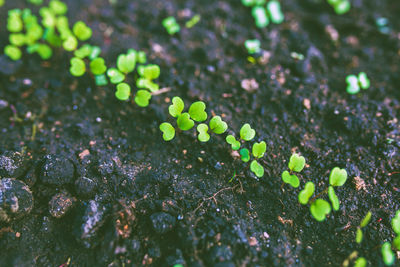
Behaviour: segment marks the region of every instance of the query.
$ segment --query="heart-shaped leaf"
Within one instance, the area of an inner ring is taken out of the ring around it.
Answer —
[[[326,216],[327,215],[331,212],[331,208],[330,204],[326,201],[322,199],[318,199],[312,203],[310,207],[310,210],[312,215],[316,220],[321,222],[321,221],[325,220]]]
[[[135,99],[134,99],[137,105],[141,107],[145,107],[149,105],[149,101],[151,98],[151,93],[146,90],[138,90],[136,94]]]
[[[315,187],[314,183],[309,181],[305,184],[305,188],[302,190],[300,192],[298,196],[299,203],[305,205],[307,204],[310,198],[314,193],[315,189]]]
[[[6,45],[4,49],[4,54],[5,54],[11,59],[15,61],[19,60],[21,58],[22,54],[21,49],[13,45]],[[72,75],[72,72],[71,73]]]
[[[165,122],[161,124],[159,128],[163,133],[163,138],[165,141],[169,141],[173,139],[175,135],[175,130],[173,126],[169,123]]]
[[[202,142],[206,142],[210,139],[210,135],[208,133],[208,126],[206,124],[202,123],[197,126],[197,131],[199,132],[198,136],[198,140]]]
[[[266,143],[263,141],[259,143],[254,143],[252,149],[252,153],[255,158],[259,158],[263,157],[266,151]]]
[[[77,48],[78,42],[76,38],[73,36],[71,35],[67,37],[65,41],[64,41],[62,45],[65,50],[70,52],[75,50]]]
[[[73,27],[73,32],[76,37],[81,41],[83,41],[87,40],[92,36],[92,32],[91,28],[87,27],[87,26],[84,22],[80,21],[79,21],[75,23]]]
[[[73,57],[70,61],[71,66],[70,69],[70,73],[74,76],[78,77],[83,75],[84,74],[86,70],[86,66],[84,61],[83,60],[79,58]]]
[[[366,73],[364,72],[360,72],[358,76],[358,80],[359,84],[360,85],[362,89],[368,89],[370,86],[370,80],[368,78]]]
[[[381,252],[384,263],[388,266],[392,265],[394,263],[395,259],[395,254],[393,253],[391,244],[389,242],[385,242],[382,246],[381,248]]]
[[[347,88],[348,89],[346,89],[349,94],[355,94],[359,92],[360,91],[360,87],[359,85],[357,76],[353,75],[348,75],[346,78]]]
[[[122,72],[126,74],[131,72],[134,70],[136,63],[136,59],[135,55],[131,54],[126,54],[128,55],[122,54],[118,56],[117,63],[117,68]]]
[[[85,44],[78,49],[74,51],[74,56],[82,59],[89,56],[91,53],[92,49],[91,45],[87,44]]]
[[[263,166],[259,164],[256,160],[253,160],[250,165],[250,169],[256,176],[260,178],[261,177],[264,175],[264,170]]]
[[[93,74],[96,75],[100,75],[106,72],[107,68],[105,64],[105,62],[103,58],[96,58],[90,62],[90,68]]]
[[[248,162],[250,159],[250,153],[248,149],[246,148],[244,148],[240,150],[239,153],[241,156],[241,160],[244,162]]]
[[[354,267],[366,267],[367,265],[367,261],[364,257],[360,257],[356,259],[354,263]]]
[[[305,158],[296,153],[295,153],[291,155],[288,166],[290,170],[297,172],[301,172],[305,165]]]
[[[371,211],[368,211],[368,212],[363,219],[360,224],[360,226],[361,228],[366,227],[369,222],[370,222],[372,215]],[[400,219],[399,221],[399,232],[400,230]],[[400,211],[399,213],[399,218],[400,216]]]
[[[190,107],[188,112],[189,112],[191,118],[196,121],[199,122],[205,121],[207,118],[207,114],[205,111],[206,106],[204,102],[200,101],[196,101],[198,102],[194,102]]]
[[[362,230],[358,227],[357,226],[356,235],[356,241],[359,245],[361,243],[363,238],[363,234]]]
[[[107,70],[107,75],[110,79],[111,83],[116,84],[120,83],[125,80],[125,75],[118,70],[118,69],[115,68],[111,68]]]
[[[184,131],[189,130],[194,127],[194,122],[195,121],[191,120],[189,113],[182,113],[182,114],[178,116],[177,123],[177,124],[180,129]]]
[[[211,131],[212,131],[217,134],[221,134],[225,132],[226,131],[228,127],[226,122],[222,121],[221,117],[219,116],[214,116],[210,121],[209,123]]]
[[[269,24],[269,20],[267,14],[267,10],[262,6],[257,5],[252,8],[252,16],[254,17],[256,26],[259,28],[261,28],[265,27]]]
[[[329,186],[328,193],[329,198],[332,204],[333,209],[336,211],[340,210],[339,209],[339,207],[340,203],[338,198],[336,194],[335,193],[333,186]]]
[[[184,104],[183,100],[179,97],[175,96],[172,100],[172,104],[169,107],[169,112],[172,117],[178,117],[182,112],[184,108]]]
[[[245,124],[244,124],[240,130],[240,136],[242,140],[248,141],[252,140],[255,136],[255,130],[251,128],[251,126],[247,123]]]
[[[146,66],[142,66],[138,67],[138,71],[139,75],[143,77],[148,80],[151,80],[156,79],[159,77],[160,73],[160,67],[157,65],[154,64],[150,64]]]
[[[232,150],[237,150],[239,149],[241,145],[239,141],[237,141],[233,135],[228,135],[226,138],[226,142],[231,145]]]
[[[278,24],[282,23],[284,19],[284,15],[281,10],[280,3],[281,2],[274,0],[268,1],[267,8],[269,15],[270,18],[273,23]]]
[[[347,178],[347,173],[345,169],[341,169],[338,167],[334,167],[331,172],[330,174],[329,181],[330,185],[335,186],[341,186],[346,182]]]
[[[400,211],[399,209],[396,213],[395,217],[394,218],[393,217],[391,221],[392,227],[393,229],[396,234],[400,235]]]
[[[299,178],[295,175],[291,175],[288,171],[284,171],[282,174],[282,178],[283,182],[290,184],[291,186],[295,188],[299,187],[300,183]]]
[[[104,86],[108,84],[108,81],[105,75],[103,74],[99,75],[96,75],[95,78],[95,82],[97,86]]]
[[[131,91],[131,87],[126,83],[119,83],[116,88],[117,90],[115,94],[117,98],[118,99],[124,101],[124,100],[128,100],[130,96]]]

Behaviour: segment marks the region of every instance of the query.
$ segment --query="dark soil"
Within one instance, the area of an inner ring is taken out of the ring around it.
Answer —
[[[170,266],[181,263],[187,266],[339,266],[355,250],[368,259],[369,266],[383,266],[379,245],[394,238],[389,221],[400,206],[399,154],[400,66],[400,1],[354,0],[351,12],[338,17],[324,0],[282,1],[285,23],[256,29],[249,10],[238,1],[190,0],[161,1],[149,0],[121,1],[112,7],[107,0],[69,1],[69,21],[84,20],[92,27],[94,34],[90,43],[100,45],[109,64],[129,48],[145,50],[151,62],[161,66],[160,86],[172,88],[169,92],[153,98],[149,107],[141,108],[130,102],[121,102],[115,99],[113,86],[98,88],[90,77],[74,78],[69,74],[69,54],[59,49],[49,62],[42,62],[38,57],[25,55],[21,62],[10,62],[4,55],[0,55],[0,151],[4,161],[16,156],[17,171],[3,168],[2,178],[16,178],[25,182],[33,193],[34,204],[29,214],[0,224],[0,266]],[[187,103],[204,100],[210,113],[223,114],[231,129],[237,132],[243,123],[249,122],[257,131],[256,139],[267,141],[267,152],[263,162],[267,173],[258,180],[240,160],[232,156],[223,136],[213,136],[207,144],[198,143],[194,133],[180,133],[171,143],[163,142],[158,125],[170,119],[167,111],[170,99],[177,94]],[[321,223],[312,218],[308,208],[297,203],[298,190],[285,186],[281,189],[281,173],[284,169],[293,150],[305,156],[308,165],[302,173],[301,189],[309,179],[316,184],[319,193],[327,187],[329,171],[336,166],[347,169],[349,180],[337,191],[342,207]],[[243,42],[257,37],[271,56],[266,64],[249,64]],[[167,15],[175,16],[182,26],[195,13],[203,17],[196,26],[171,37],[160,24]],[[346,93],[345,76],[365,71],[371,79],[371,88],[353,96]],[[27,6],[23,0],[7,1],[0,9],[0,49],[7,44],[6,20],[8,8]],[[364,242],[358,246],[355,241],[356,227],[369,209],[373,213],[372,222],[364,229]],[[375,24],[377,17],[389,18],[390,34],[381,34]],[[241,89],[241,81],[253,77],[260,87],[252,93]],[[291,52],[302,53],[306,58],[299,62],[290,56]]]

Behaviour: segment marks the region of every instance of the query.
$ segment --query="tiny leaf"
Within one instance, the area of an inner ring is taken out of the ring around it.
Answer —
[[[299,187],[300,183],[300,182],[297,176],[295,175],[291,175],[288,171],[284,171],[282,174],[282,178],[283,182],[290,184],[291,186],[295,188]],[[307,200],[308,202],[308,199]]]
[[[359,228],[357,228],[356,235],[356,241],[359,245],[362,241],[363,239],[363,233],[361,229]]]
[[[300,192],[298,196],[299,202],[300,203],[304,205],[306,205],[308,202],[310,197],[314,194],[315,188],[315,186],[313,182],[310,181],[305,184],[305,188],[301,191]]]
[[[259,143],[254,143],[252,149],[252,153],[255,158],[259,158],[263,157],[266,151],[266,143],[263,141]]]
[[[136,58],[134,54],[128,54],[126,55],[122,54],[118,56],[117,63],[117,68],[122,72],[126,74],[131,72],[134,70],[136,63]]]
[[[79,40],[84,41],[88,40],[92,35],[92,31],[83,21],[79,21],[75,23],[73,27],[73,32],[74,34]]]
[[[131,91],[131,87],[126,83],[121,83],[116,86],[117,90],[115,94],[117,98],[118,99],[124,101],[124,100],[128,100],[130,96]]]
[[[366,267],[367,265],[367,261],[364,257],[361,257],[357,258],[357,259],[354,264],[354,267]]]
[[[339,209],[339,207],[340,203],[338,198],[336,194],[335,193],[333,186],[329,186],[328,193],[329,198],[332,204],[333,209],[336,211],[340,210]]]
[[[100,75],[106,72],[107,68],[105,64],[105,63],[104,59],[99,57],[95,59],[90,62],[90,68],[93,74],[96,75]]]
[[[159,128],[163,133],[163,138],[165,141],[169,141],[173,139],[175,135],[175,130],[173,126],[169,123],[165,122],[161,124]]]
[[[175,96],[172,100],[172,103],[169,107],[169,112],[172,117],[178,117],[182,112],[184,108],[184,104],[183,100],[179,97]]]
[[[371,219],[372,215],[371,211],[368,211],[368,212],[363,219],[360,224],[361,229],[362,228],[366,226],[367,226]]]
[[[194,125],[194,121],[190,119],[190,117],[189,113],[182,113],[182,114],[178,116],[177,120],[177,124],[180,129],[184,131],[190,130]]]
[[[329,181],[330,185],[335,186],[341,186],[346,182],[347,178],[347,173],[345,169],[341,169],[338,167],[334,167],[331,172],[330,174]]]
[[[259,164],[256,160],[253,160],[250,165],[250,170],[258,177],[262,177],[264,174],[264,170],[263,166]]]
[[[325,220],[326,216],[327,215],[331,212],[331,208],[330,204],[326,201],[322,199],[318,199],[312,203],[310,207],[310,210],[312,215],[316,220],[321,222],[321,221]]]
[[[290,170],[297,172],[301,172],[303,169],[305,165],[305,158],[296,153],[295,153],[291,155],[288,166]]]
[[[134,100],[138,106],[143,107],[145,107],[149,105],[149,101],[151,98],[151,93],[146,90],[138,90],[135,96]]]
[[[228,135],[226,138],[226,142],[231,145],[232,150],[237,150],[239,149],[241,145],[239,141],[237,141],[233,135]]]
[[[392,226],[393,229],[396,234],[400,235],[400,210],[397,210],[396,215],[392,218],[391,222]]]
[[[205,121],[207,118],[207,114],[205,111],[206,106],[204,102],[200,101],[196,101],[198,102],[194,102],[190,107],[188,112],[189,112],[191,118],[196,121],[199,122]]]
[[[246,141],[248,141],[252,140],[255,136],[255,130],[251,128],[251,126],[247,123],[245,124],[244,124],[240,130],[240,138]]]
[[[219,116],[215,116],[209,121],[210,128],[213,132],[217,134],[221,134],[225,132],[226,131],[228,127],[226,122],[222,121],[221,117]]]
[[[83,60],[79,58],[73,57],[70,61],[71,66],[70,69],[70,73],[74,76],[78,77],[83,75],[84,74],[86,70],[86,66],[84,61]]]
[[[202,123],[197,126],[197,131],[199,132],[198,136],[198,140],[202,142],[206,142],[210,139],[210,135],[206,132],[208,132],[208,126],[206,124]]]
[[[107,70],[107,75],[110,79],[111,83],[116,84],[120,83],[125,80],[125,75],[116,68],[111,68]]]
[[[240,150],[239,153],[241,156],[241,160],[244,162],[248,162],[250,159],[250,153],[248,149],[246,148],[244,148]]]
[[[395,255],[392,250],[391,248],[391,244],[388,242],[386,242],[382,245],[381,250],[381,251],[384,263],[389,266],[393,264],[395,260]]]

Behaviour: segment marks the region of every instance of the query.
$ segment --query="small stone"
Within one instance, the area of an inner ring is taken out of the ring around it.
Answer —
[[[58,185],[58,186],[72,183],[74,178],[74,173],[75,169],[73,163],[68,159],[62,156],[58,156],[49,154],[45,158],[44,163],[42,167],[42,173],[41,178],[42,182],[49,184]]]
[[[82,198],[89,198],[94,196],[96,192],[97,186],[97,184],[93,179],[85,177],[79,177],[75,182],[75,189],[78,196]]]
[[[0,221],[7,222],[17,219],[24,216],[24,215],[29,214],[32,209],[33,205],[33,196],[30,190],[26,184],[21,181],[11,178],[5,178],[0,180]]]
[[[52,216],[56,218],[60,218],[64,216],[71,208],[76,200],[68,193],[66,192],[62,192],[53,196],[49,203],[49,211]]]
[[[224,245],[218,246],[219,245],[215,246],[210,250],[209,257],[212,263],[223,262],[232,260],[233,256],[232,252],[229,246]]]
[[[10,177],[17,178],[23,175],[27,168],[27,161],[23,155],[21,153],[17,152],[6,151],[6,152],[1,155],[0,156],[0,177]]]
[[[174,217],[167,213],[163,212],[158,212],[160,213],[155,213],[150,216],[154,230],[159,234],[163,234],[168,232],[172,230],[176,223],[176,219]]]
[[[259,88],[259,84],[257,82],[254,78],[250,79],[245,79],[241,81],[241,87],[245,90],[249,92],[253,92],[257,90]]]

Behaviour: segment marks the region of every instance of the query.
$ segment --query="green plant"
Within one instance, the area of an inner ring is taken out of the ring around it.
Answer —
[[[94,59],[90,62],[90,66],[91,72],[95,75],[100,75],[105,73],[107,69],[105,62],[103,58],[99,57]]]
[[[372,213],[369,211],[365,216],[358,227],[357,226],[356,237],[356,241],[359,245],[361,243],[363,239],[363,235],[362,228],[366,227],[370,221],[372,216]]]
[[[289,162],[288,167],[290,171],[285,170],[282,174],[282,178],[283,182],[291,185],[292,187],[297,188],[300,184],[300,182],[298,176],[294,173],[298,173],[302,171],[305,165],[305,159],[304,157],[299,155],[299,154],[294,153],[290,158]]]
[[[357,75],[359,76],[353,75],[348,75],[346,78],[347,87],[346,89],[349,94],[355,94],[359,92],[361,87],[363,89],[368,89],[370,86],[370,82],[365,72],[361,72]]]
[[[254,40],[246,40],[245,42],[245,46],[248,52],[248,54],[252,54],[257,53],[261,51],[260,45],[261,45],[260,41],[256,39],[252,39]]]
[[[164,19],[163,18],[162,24],[166,30],[167,30],[168,34],[173,35],[178,32],[180,31],[180,27],[178,23],[177,23],[175,18],[171,16]]]
[[[201,17],[201,16],[197,14],[190,19],[190,20],[185,23],[185,27],[187,28],[191,28],[193,27],[200,21]]]
[[[351,8],[351,4],[349,0],[327,0],[328,3],[333,7],[336,14],[341,15],[347,13]]]
[[[75,23],[73,27],[73,32],[76,37],[81,41],[85,41],[91,38],[92,34],[92,32],[91,28],[87,27],[87,26],[83,21],[79,21]]]
[[[386,242],[382,245],[381,250],[381,252],[384,263],[388,266],[393,265],[393,264],[395,260],[395,255],[392,250],[392,246],[391,246],[390,242]]]
[[[131,87],[126,83],[119,83],[116,88],[117,90],[115,94],[115,95],[117,98],[118,99],[124,101],[129,99],[131,91]]]
[[[86,67],[85,63],[82,59],[75,57],[73,57],[70,61],[70,73],[74,76],[78,77],[83,75],[86,71]]]
[[[268,26],[269,22],[271,21],[276,24],[282,23],[284,19],[284,15],[281,10],[280,2],[276,0],[271,0],[267,2],[266,0],[242,0],[242,4],[247,7],[252,7],[252,15],[255,21],[256,27],[262,28]]]
[[[4,53],[13,60],[15,61],[20,59],[22,55],[22,54],[21,50],[17,47],[13,45],[6,45],[4,49]]]

